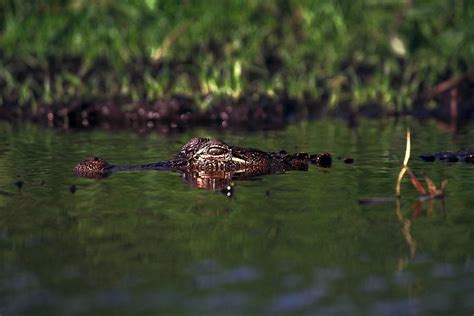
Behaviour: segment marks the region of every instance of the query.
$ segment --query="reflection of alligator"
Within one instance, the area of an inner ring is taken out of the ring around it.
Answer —
[[[331,167],[331,155],[327,153],[310,155],[306,153],[289,154],[284,151],[276,152],[266,152],[256,149],[233,146],[218,140],[210,140],[206,138],[194,138],[181,148],[178,154],[171,160],[161,162],[124,166],[112,165],[100,158],[92,157],[78,163],[74,169],[77,175],[90,178],[103,178],[116,171],[151,170],[165,170],[183,173],[186,180],[195,186],[215,190],[227,186],[230,180],[248,178],[260,175],[291,170],[307,170],[309,163],[324,167]]]
[[[433,154],[428,154],[420,155],[419,158],[424,161],[431,162],[437,160],[439,160],[447,162],[456,162],[460,161],[468,163],[474,163],[474,148],[470,148],[466,149],[460,150],[456,152],[441,152]]]

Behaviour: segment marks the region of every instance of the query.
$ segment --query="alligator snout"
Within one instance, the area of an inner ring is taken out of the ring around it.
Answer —
[[[111,167],[108,162],[101,158],[93,156],[81,161],[74,167],[74,171],[75,171],[77,175],[84,177],[95,178],[100,178],[110,172]]]

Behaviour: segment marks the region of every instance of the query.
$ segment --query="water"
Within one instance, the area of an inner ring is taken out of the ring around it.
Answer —
[[[462,164],[425,163],[412,158],[409,165],[420,178],[426,173],[438,185],[444,178],[449,180],[445,201],[425,202],[415,214],[417,193],[407,179],[402,183],[402,202],[398,210],[395,203],[367,206],[357,204],[360,197],[392,195],[405,146],[404,131],[408,125],[412,130],[412,155],[471,146],[474,133],[467,128],[454,137],[431,122],[407,121],[361,121],[357,128],[349,129],[341,121],[320,121],[295,124],[284,130],[244,134],[200,129],[170,136],[98,131],[76,132],[47,130],[32,126],[0,124],[0,315],[96,314],[241,315],[297,314],[302,315],[471,315],[474,311],[474,198],[474,166]],[[117,173],[103,180],[78,179],[72,172],[74,163],[94,153],[116,164],[124,164],[164,160],[172,156],[181,145],[194,136],[211,136],[239,145],[271,150],[330,152],[337,156],[355,158],[355,164],[345,164],[336,158],[330,170],[312,166],[310,170],[264,176],[250,181],[235,181],[232,196],[189,186],[177,173],[149,171]]]

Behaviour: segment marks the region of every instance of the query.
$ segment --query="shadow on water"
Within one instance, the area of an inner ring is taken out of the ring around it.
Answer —
[[[39,129],[31,126],[0,125],[0,191],[0,236],[0,313],[5,314],[178,314],[216,314],[387,315],[472,314],[474,297],[473,196],[469,189],[474,183],[474,169],[472,165],[412,160],[409,167],[417,174],[427,173],[437,183],[449,179],[444,205],[436,201],[413,206],[417,193],[409,190],[398,204],[385,204],[362,207],[357,200],[362,196],[380,196],[393,191],[394,179],[399,172],[406,124],[412,128],[413,155],[469,147],[474,135],[470,128],[453,138],[430,123],[362,121],[356,129],[349,129],[340,121],[317,121],[291,125],[285,130],[243,134],[223,134],[203,129],[170,136],[101,132],[73,133]],[[234,180],[234,198],[195,188],[182,181],[179,173],[133,171],[98,180],[76,177],[72,170],[76,162],[93,153],[122,165],[135,161],[163,161],[172,157],[187,140],[197,135],[223,139],[233,144],[270,151],[285,149],[291,152],[331,152],[335,160],[331,169],[311,167],[305,172],[294,171],[260,176],[254,181]],[[337,156],[354,158],[354,164],[343,164]],[[14,183],[19,180],[24,181],[20,190]],[[401,187],[411,187],[407,180]]]

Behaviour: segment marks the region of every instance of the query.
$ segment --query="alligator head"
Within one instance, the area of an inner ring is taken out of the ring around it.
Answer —
[[[210,140],[206,138],[194,138],[182,147],[175,160],[178,164],[181,161],[186,161],[186,166],[189,170],[220,171],[242,172],[249,169],[258,169],[262,170],[270,167],[271,157],[268,153],[256,149],[233,146],[219,140]]]

